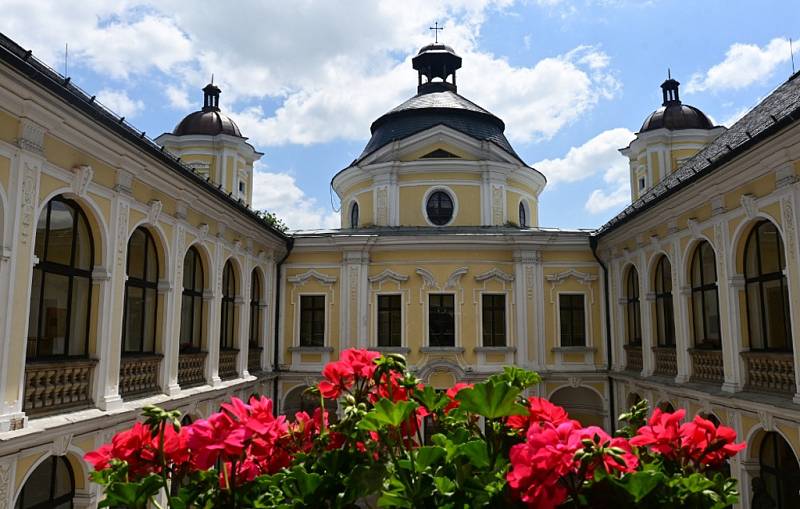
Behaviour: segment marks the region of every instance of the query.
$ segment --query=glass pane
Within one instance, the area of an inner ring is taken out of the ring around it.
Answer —
[[[65,351],[67,327],[69,280],[67,276],[52,274],[45,274],[44,294],[42,304],[43,321],[42,328],[42,336],[39,343],[39,356],[58,355],[63,355]]]
[[[255,302],[259,302],[260,298],[260,278],[255,270],[252,275],[251,288],[251,301]]]
[[[780,251],[782,248],[780,238],[775,226],[770,223],[765,223],[760,227],[759,234],[759,238],[761,250],[761,270],[763,274],[778,272],[783,269]]]
[[[155,323],[157,311],[157,291],[153,289],[147,289],[145,292],[145,315],[143,335],[144,339],[144,351],[151,353],[155,351]]]
[[[72,485],[72,479],[70,473],[70,468],[66,459],[59,457],[56,461],[56,469],[55,484],[54,497],[57,498],[71,493],[73,488]]]
[[[181,311],[181,319],[180,342],[183,347],[191,343],[192,331],[191,327],[192,309],[192,297],[185,295],[182,296]]]
[[[184,260],[184,264],[183,285],[185,289],[193,289],[194,269],[194,263],[195,259],[194,252],[191,248],[187,253]]]
[[[745,276],[749,278],[758,276],[759,272],[757,245],[758,241],[757,228],[750,235],[748,239],[745,254]]]
[[[195,290],[201,291],[205,288],[204,279],[204,272],[203,263],[201,258],[197,252],[195,252],[194,257],[194,286]]]
[[[721,339],[720,334],[720,324],[719,311],[717,299],[718,299],[717,290],[705,290],[705,307],[706,327],[707,339],[714,341],[718,346]]]
[[[662,282],[663,292],[668,293],[672,291],[671,270],[671,264],[665,256],[663,259]]]
[[[130,286],[128,286],[127,292],[125,336],[124,352],[140,352],[143,336],[142,321],[142,307],[144,296],[144,289]]]
[[[706,320],[703,307],[703,292],[699,291],[692,292],[692,298],[691,302],[692,306],[692,316],[693,332],[696,345],[701,345],[706,340],[704,329],[704,320]]]
[[[702,247],[703,284],[711,284],[716,283],[716,274],[715,255],[713,249],[709,243],[705,242]]]
[[[42,279],[43,275],[41,270],[34,268],[32,280],[28,335],[27,354],[28,358],[36,357],[36,346],[39,332],[40,312],[39,305]]]
[[[152,237],[149,237],[147,245],[147,270],[146,279],[147,281],[157,283],[158,281],[158,257]]]
[[[92,243],[91,232],[88,224],[84,217],[79,215],[78,220],[77,237],[75,245],[76,249],[75,258],[75,267],[85,270],[93,270],[92,261]]]
[[[787,336],[786,320],[787,318],[784,314],[786,307],[784,300],[784,293],[782,280],[777,280],[767,281],[763,283],[765,320],[767,327],[767,344],[768,348],[777,349],[786,349],[790,346]]]
[[[60,201],[52,201],[51,206],[49,236],[46,256],[48,261],[65,265],[70,265],[71,261],[72,245],[74,225],[74,213],[71,207]]]
[[[143,279],[144,275],[146,237],[144,233],[141,229],[137,229],[131,236],[128,243],[128,275],[130,278]]]
[[[705,244],[702,244],[695,252],[695,254],[692,260],[691,277],[691,284],[694,288],[702,285],[703,281],[701,277],[701,251]]]
[[[46,231],[48,209],[44,208],[42,211],[37,224],[35,240],[35,255],[40,261],[44,261],[44,255]]]
[[[759,283],[748,283],[746,287],[747,299],[748,301],[747,314],[750,338],[750,347],[756,349],[763,349],[766,345],[763,337],[762,330],[761,299],[760,287]]]
[[[773,467],[774,468],[779,466],[775,464],[776,453],[775,446],[776,445],[775,436],[771,433],[767,433],[762,440],[759,455],[759,461],[761,466]]]
[[[192,347],[200,348],[201,344],[203,324],[203,303],[200,297],[192,297],[192,308],[193,318],[192,322],[193,326],[191,340]]]
[[[74,277],[73,280],[70,326],[69,355],[85,355],[87,345],[88,323],[90,304],[90,294],[91,282],[89,278],[79,277]]]

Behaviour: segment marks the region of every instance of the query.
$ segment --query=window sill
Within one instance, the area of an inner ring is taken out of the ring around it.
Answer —
[[[288,348],[289,352],[308,353],[333,353],[333,347],[321,346],[292,346]]]
[[[373,347],[369,347],[368,350],[377,352],[382,353],[394,353],[401,354],[405,355],[411,352],[411,349],[407,347],[381,346],[377,346]]]
[[[517,348],[512,346],[490,347],[480,346],[482,347],[476,347],[472,350],[476,353],[515,353],[517,350]]]
[[[464,347],[450,346],[427,346],[419,348],[421,353],[464,353],[465,351]]]
[[[597,350],[595,347],[587,346],[558,346],[551,349],[552,352],[569,353],[583,353],[594,352]]]
[[[147,352],[141,353],[143,352],[132,352],[128,353],[122,353],[121,358],[135,359],[140,358],[144,359],[151,358],[163,358],[163,354],[159,353]]]

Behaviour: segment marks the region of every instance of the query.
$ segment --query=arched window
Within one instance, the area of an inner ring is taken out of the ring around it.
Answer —
[[[759,453],[760,474],[768,495],[772,500],[776,509],[786,509],[800,507],[800,495],[797,490],[800,485],[800,466],[790,446],[782,436],[775,432],[767,432],[762,440]]]
[[[357,202],[353,202],[350,209],[350,228],[357,228],[359,225],[359,207]]]
[[[36,231],[35,252],[38,262],[33,270],[27,348],[27,359],[70,356],[82,357],[87,355],[89,338],[93,259],[93,241],[88,221],[84,213],[74,201],[59,197],[51,200],[42,212]]]
[[[261,293],[262,291],[261,278],[257,270],[253,270],[251,280],[250,318],[249,331],[249,346],[256,347],[260,346],[261,328]]]
[[[25,483],[15,505],[15,509],[71,509],[73,505],[73,500],[75,493],[74,474],[68,460],[62,456],[51,456],[39,465],[31,474]]]
[[[640,346],[642,341],[639,292],[638,274],[635,268],[631,267],[628,272],[626,282],[625,306],[626,308],[626,337],[629,345]]]
[[[185,256],[184,262],[181,322],[180,347],[181,351],[196,351],[200,349],[203,329],[203,305],[204,271],[201,256],[195,247],[190,247]]]
[[[666,256],[661,256],[656,265],[654,284],[655,288],[656,330],[656,337],[658,346],[667,347],[675,347],[675,332],[672,293],[671,269],[671,265]]]
[[[769,221],[763,220],[754,227],[748,238],[745,249],[745,269],[747,312],[750,338],[750,348],[754,350],[767,350],[792,351],[790,324],[789,303],[786,278],[784,274],[785,262],[783,242],[777,228]]]
[[[454,204],[450,195],[444,191],[434,191],[428,198],[426,204],[426,212],[430,222],[437,226],[441,226],[450,222],[453,216],[454,210]]]
[[[128,277],[125,286],[125,311],[123,321],[123,353],[153,353],[155,349],[156,321],[158,294],[157,288],[159,272],[157,255],[154,240],[149,231],[139,226],[133,233],[128,241],[127,273]]]
[[[524,202],[520,201],[519,206],[519,223],[520,227],[524,227],[522,228],[528,227],[528,221],[527,214]]]
[[[234,348],[235,342],[235,295],[236,291],[235,286],[235,275],[232,263],[229,259],[225,265],[223,270],[222,291],[220,331],[220,347],[223,349],[230,349]]]
[[[693,315],[693,325],[695,346],[699,348],[717,349],[721,348],[720,324],[715,256],[713,249],[708,241],[702,241],[694,251],[691,268],[691,295]]]

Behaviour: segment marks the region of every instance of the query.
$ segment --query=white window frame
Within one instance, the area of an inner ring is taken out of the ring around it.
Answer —
[[[450,226],[457,218],[459,210],[459,205],[457,195],[450,187],[441,185],[440,185],[430,187],[425,193],[421,205],[421,209],[422,215],[428,225],[434,227],[443,227]],[[430,196],[436,191],[441,191],[448,194],[453,202],[453,214],[449,221],[445,224],[441,225],[437,225],[431,222],[427,213],[427,203]]]

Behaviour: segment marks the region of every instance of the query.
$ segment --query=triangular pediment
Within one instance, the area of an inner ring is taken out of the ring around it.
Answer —
[[[420,157],[420,159],[460,159],[461,157],[441,148],[438,148]]]

